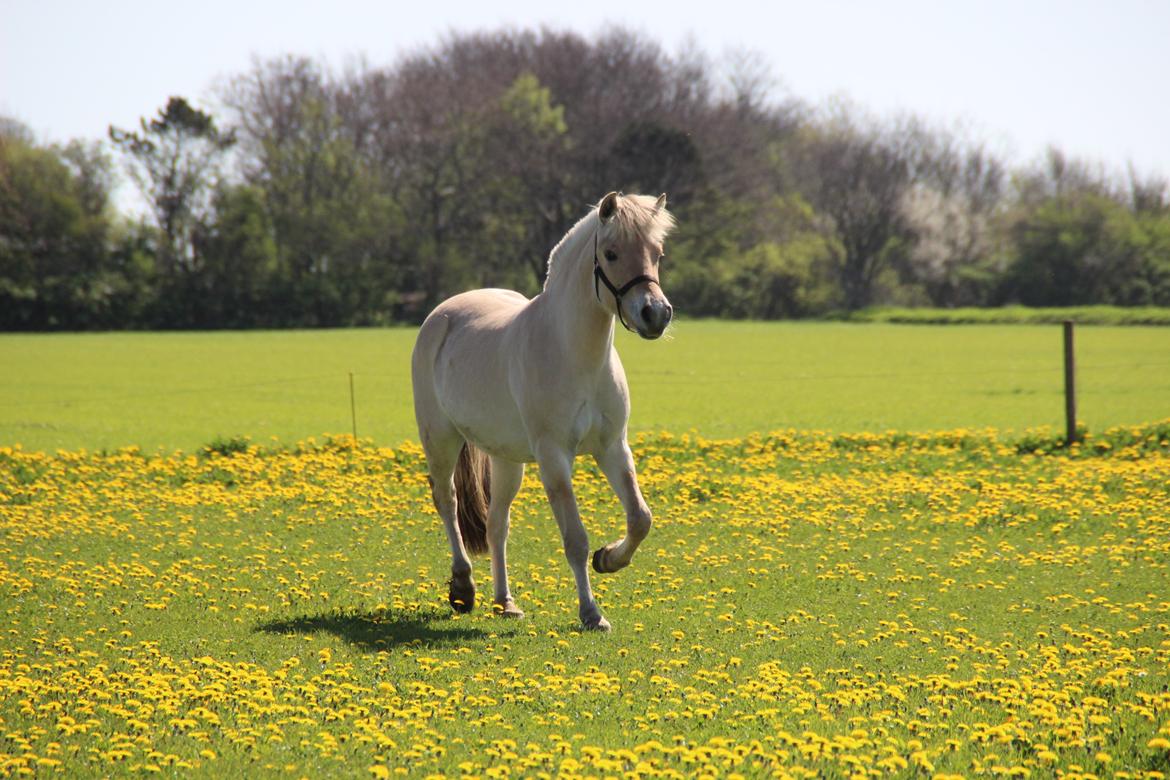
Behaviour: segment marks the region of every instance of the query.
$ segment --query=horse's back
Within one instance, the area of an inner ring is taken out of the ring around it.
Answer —
[[[436,307],[424,322],[422,330],[426,330],[430,322],[442,320],[445,336],[440,347],[444,353],[470,351],[478,354],[484,351],[494,351],[500,347],[504,332],[529,301],[521,294],[510,290],[486,288],[474,290],[456,295],[446,300]],[[425,336],[421,330],[419,340]]]
[[[515,316],[516,311],[529,303],[529,299],[516,291],[496,288],[483,288],[457,294],[439,304],[428,318],[440,314],[476,327],[490,326],[500,320],[507,320]]]
[[[440,303],[424,320],[416,340],[414,359],[414,368],[418,371],[420,358],[425,357],[424,353],[431,352],[429,357],[433,358],[439,349],[447,344],[448,334],[455,335],[459,341],[468,336],[492,334],[506,328],[521,308],[528,303],[528,299],[519,293],[510,290],[486,288],[470,291],[453,296]]]

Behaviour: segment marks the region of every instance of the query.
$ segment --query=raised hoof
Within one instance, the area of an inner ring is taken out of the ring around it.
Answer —
[[[600,573],[612,573],[618,571],[621,567],[610,566],[607,562],[607,551],[611,548],[607,547],[602,547],[595,551],[592,557],[592,565],[595,570]]]
[[[472,578],[468,576],[464,578],[452,577],[449,588],[449,602],[454,610],[459,613],[470,613],[475,606],[475,587]]]
[[[515,605],[513,601],[509,600],[503,604],[497,603],[493,605],[493,611],[498,615],[505,618],[516,619],[520,619],[524,617],[525,613]]]

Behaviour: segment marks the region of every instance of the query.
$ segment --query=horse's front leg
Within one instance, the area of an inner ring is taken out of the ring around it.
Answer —
[[[573,458],[571,454],[559,447],[554,446],[534,447],[542,482],[562,536],[565,555],[576,581],[578,595],[580,620],[586,629],[608,631],[611,625],[602,615],[592,593],[587,567],[589,548],[587,533],[581,520],[571,483]]]
[[[623,538],[597,550],[592,557],[593,567],[599,572],[606,573],[616,571],[625,567],[629,564],[637,548],[649,533],[652,523],[651,513],[643,498],[638,485],[633,457],[624,436],[595,458],[619,499],[626,515],[626,534]]]

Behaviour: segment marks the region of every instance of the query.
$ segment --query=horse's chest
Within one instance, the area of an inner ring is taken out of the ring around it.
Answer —
[[[603,406],[594,399],[585,399],[577,407],[576,412],[572,417],[572,424],[569,434],[570,439],[569,443],[576,453],[593,453],[601,451],[612,438],[616,429],[616,421],[607,415]]]
[[[527,420],[515,419],[512,425],[501,425],[501,416],[491,420],[481,420],[479,426],[460,427],[465,436],[490,453],[514,461],[534,462],[537,440],[552,440],[573,454],[600,452],[612,438],[615,427],[614,422],[599,403],[593,398],[563,396],[559,410],[545,409],[545,414],[528,416]]]

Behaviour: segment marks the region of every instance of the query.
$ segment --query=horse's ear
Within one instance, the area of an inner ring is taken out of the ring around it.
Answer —
[[[655,211],[658,212],[665,208],[667,201],[667,193],[662,193],[657,199],[655,206]]]
[[[598,206],[598,211],[599,217],[602,223],[606,223],[613,219],[616,213],[618,192],[610,192],[603,197]]]

